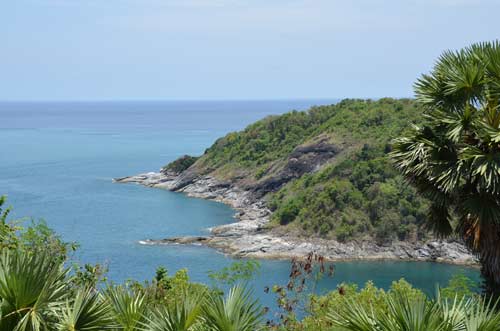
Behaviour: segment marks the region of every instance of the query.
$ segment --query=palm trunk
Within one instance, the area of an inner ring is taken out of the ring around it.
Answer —
[[[496,302],[500,297],[500,225],[489,222],[488,223],[484,222],[480,228],[479,233],[480,240],[471,248],[479,254],[481,266],[481,275],[483,279],[482,287],[485,295],[492,298]]]
[[[492,260],[480,258],[481,266],[481,272],[482,280],[481,287],[484,294],[494,302],[500,299],[500,274],[497,270],[499,269],[500,265],[490,265],[491,261]]]

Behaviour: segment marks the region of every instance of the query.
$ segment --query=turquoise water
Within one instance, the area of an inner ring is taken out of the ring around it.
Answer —
[[[140,239],[203,234],[209,226],[231,222],[233,211],[226,206],[218,203],[185,197],[181,194],[134,185],[113,184],[111,178],[156,170],[169,161],[183,154],[200,154],[217,138],[230,131],[241,129],[250,123],[267,115],[281,113],[293,109],[304,109],[314,104],[331,103],[335,100],[288,100],[284,101],[140,102],[68,103],[0,103],[0,194],[7,194],[10,202],[15,208],[14,216],[42,218],[68,241],[77,241],[82,245],[75,258],[82,262],[105,263],[109,266],[109,278],[115,281],[122,281],[129,278],[150,279],[158,265],[164,265],[170,272],[185,267],[194,281],[207,282],[207,272],[230,264],[233,260],[211,249],[194,246],[142,246],[137,243]],[[387,287],[395,279],[403,277],[432,294],[437,283],[445,283],[453,273],[461,272],[477,278],[477,269],[431,263],[391,262],[346,262],[336,264],[335,278],[321,281],[319,289],[334,288],[339,282],[348,281],[362,284],[371,278],[378,286]],[[285,261],[263,261],[261,273],[256,277],[254,284],[259,294],[265,285],[286,284],[290,264]]]

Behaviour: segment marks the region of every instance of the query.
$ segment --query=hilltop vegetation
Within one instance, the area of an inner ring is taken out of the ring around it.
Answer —
[[[179,173],[186,170],[187,169],[192,165],[195,163],[198,158],[198,157],[191,156],[187,155],[185,155],[181,157],[168,164],[164,167],[161,169],[164,171],[171,171],[175,173]]]
[[[329,142],[341,145],[355,145],[362,146],[363,142],[369,142],[375,144],[386,144],[395,136],[409,123],[420,119],[420,114],[414,101],[409,99],[402,99],[398,100],[387,98],[378,101],[366,100],[345,99],[337,104],[325,106],[315,106],[306,111],[294,111],[281,115],[269,116],[250,125],[241,132],[232,132],[219,139],[207,150],[198,163],[204,169],[234,168],[243,168],[239,170],[266,169],[263,166],[286,157],[298,146],[323,138],[327,138]]]
[[[418,240],[425,236],[426,231],[422,227],[429,202],[417,195],[414,189],[406,184],[387,158],[387,154],[391,151],[390,141],[398,136],[413,123],[422,122],[422,112],[414,100],[385,98],[376,101],[347,99],[333,105],[316,106],[304,112],[294,111],[278,116],[270,116],[252,124],[242,131],[230,133],[219,139],[198,159],[184,157],[168,165],[166,169],[177,168],[187,160],[194,163],[189,167],[189,171],[204,175],[208,174],[237,185],[253,193],[256,198],[263,198],[273,212],[273,226],[286,228],[300,235],[317,235],[344,241],[355,239],[374,238],[382,243],[393,240]]]

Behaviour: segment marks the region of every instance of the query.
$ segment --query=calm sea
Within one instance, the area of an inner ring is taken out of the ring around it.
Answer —
[[[162,265],[172,272],[186,267],[192,280],[208,282],[207,272],[229,265],[234,260],[211,249],[194,246],[173,246],[155,247],[138,245],[140,239],[205,234],[208,227],[231,222],[233,211],[223,204],[185,197],[181,194],[133,185],[113,184],[111,178],[157,170],[166,163],[183,154],[199,155],[219,137],[231,131],[238,130],[256,120],[271,114],[279,114],[293,109],[302,110],[314,105],[332,103],[336,100],[283,100],[277,101],[104,102],[92,103],[0,103],[0,194],[7,194],[10,204],[14,206],[14,216],[43,219],[68,241],[77,241],[82,245],[75,257],[80,262],[105,263],[109,266],[109,278],[115,281],[122,281],[129,278],[149,279],[154,275],[155,267]],[[460,272],[476,278],[478,274],[476,269],[432,263],[388,262],[336,262],[336,276],[332,279],[322,281],[319,288],[334,288],[340,282],[346,281],[361,284],[371,279],[379,286],[386,287],[395,279],[403,277],[429,293],[434,293],[436,284],[446,283],[450,276]],[[285,284],[289,273],[289,263],[285,261],[263,261],[261,272],[254,281],[255,289],[264,296],[262,289],[265,285]]]

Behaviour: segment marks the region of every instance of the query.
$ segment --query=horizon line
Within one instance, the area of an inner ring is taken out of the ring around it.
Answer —
[[[378,100],[383,98],[404,99],[413,99],[415,96],[394,96],[372,97],[354,97],[351,96],[347,97],[288,97],[266,98],[205,98],[207,99],[199,98],[170,98],[154,98],[148,99],[144,98],[130,99],[123,99],[119,98],[113,99],[35,99],[31,100],[15,99],[8,99],[0,100],[0,103],[94,103],[117,102],[232,102],[273,101],[288,101],[329,100],[359,99],[370,100]]]

